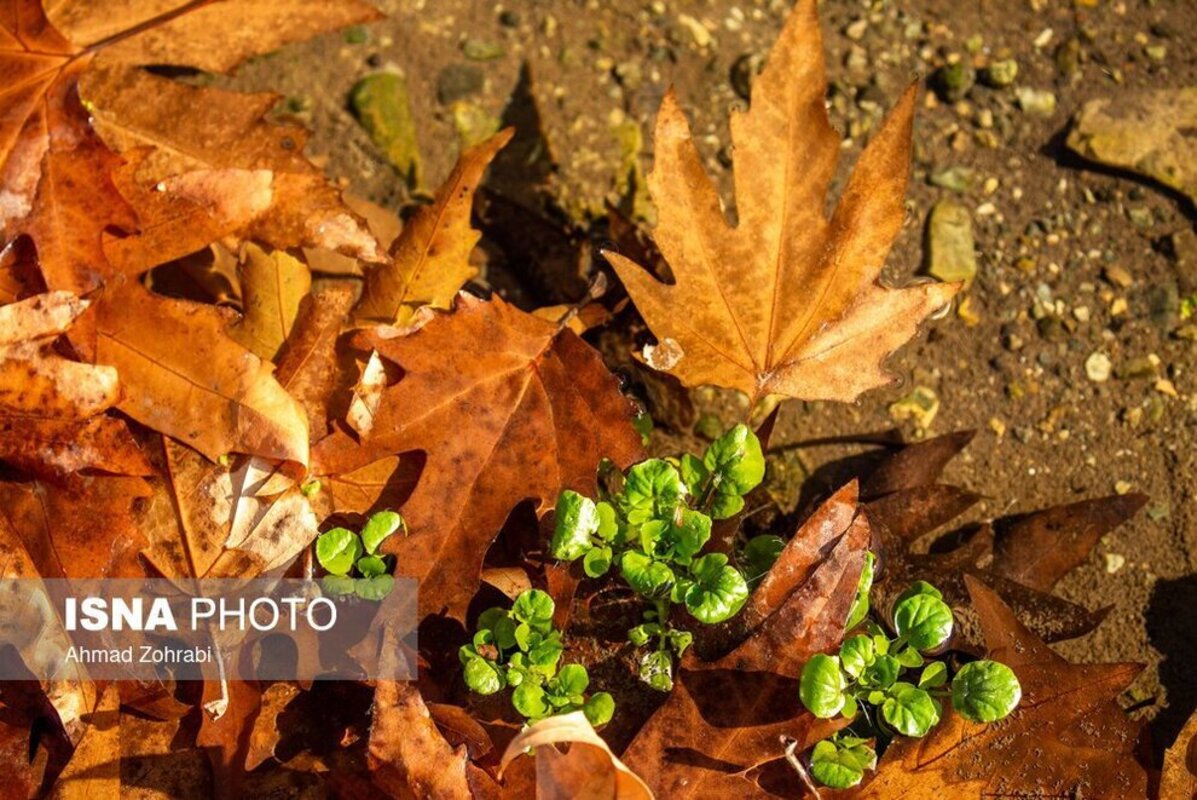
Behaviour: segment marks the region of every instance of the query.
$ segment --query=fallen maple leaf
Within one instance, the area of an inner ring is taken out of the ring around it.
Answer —
[[[650,365],[675,375],[688,385],[712,384],[741,390],[755,400],[771,394],[808,399],[851,401],[866,390],[892,382],[880,361],[913,336],[920,320],[952,299],[960,285],[929,284],[889,290],[875,283],[903,219],[915,92],[908,90],[862,154],[830,220],[822,211],[841,145],[827,118],[824,59],[814,0],[803,0],[790,16],[763,72],[754,80],[749,111],[731,116],[737,225],[729,225],[674,93],[666,94],[656,120],[654,167],[647,181],[659,215],[654,237],[677,282],[667,285],[616,252],[607,255],[659,343],[646,357]]]
[[[1131,721],[1115,700],[1141,670],[1140,664],[1070,664],[1025,628],[1000,598],[980,581],[970,577],[965,580],[983,629],[989,657],[1013,669],[1022,687],[1022,701],[1007,719],[986,725],[968,722],[948,707],[940,724],[922,739],[898,738],[885,753],[875,777],[854,796],[881,799],[972,796],[997,797],[1028,796],[1118,798],[1147,797],[1147,772],[1135,757],[1143,723]]]
[[[437,313],[424,327],[406,336],[382,328],[359,335],[357,342],[403,368],[404,378],[384,392],[370,436],[359,445],[344,431],[333,435],[315,447],[313,474],[334,476],[353,471],[388,454],[423,451],[428,458],[415,491],[402,510],[411,535],[389,539],[383,547],[397,556],[397,572],[420,579],[420,617],[444,611],[460,619],[478,586],[483,557],[513,507],[523,499],[535,500],[543,514],[564,487],[586,492],[595,486],[595,471],[601,459],[609,458],[624,468],[641,454],[640,438],[630,424],[631,408],[597,354],[572,332],[522,312],[497,298],[487,303],[462,294],[453,313]]]
[[[234,452],[308,463],[308,435],[306,414],[296,401],[284,391],[272,374],[272,367],[222,333],[225,322],[217,308],[154,295],[136,283],[121,281],[107,286],[98,304],[96,362],[116,366],[126,391],[118,407],[143,424],[174,437],[214,460]]]
[[[253,179],[268,181],[269,203],[255,202],[256,215],[214,214],[246,221],[235,233],[240,238],[255,237],[278,248],[305,246],[342,251],[373,262],[383,257],[365,224],[342,203],[340,193],[302,153],[308,132],[299,126],[264,121],[263,117],[278,100],[274,94],[245,94],[209,87],[192,87],[121,64],[96,65],[79,79],[79,89],[97,133],[117,154],[143,150],[149,141],[154,149],[140,157],[136,179],[204,207],[216,209],[225,201],[221,187],[240,170],[254,172]]]
[[[972,432],[957,432],[903,447],[886,456],[861,482],[869,514],[880,534],[882,562],[881,578],[874,588],[876,607],[887,608],[913,581],[924,580],[939,588],[948,602],[962,611],[965,623],[957,629],[956,647],[975,649],[979,644],[975,626],[970,627],[964,576],[970,573],[986,581],[1037,635],[1050,642],[1073,638],[1093,630],[1105,618],[1106,610],[1092,611],[1050,593],[1060,578],[1086,560],[1099,538],[1132,516],[1146,503],[1146,496],[1135,494],[1098,498],[980,524],[975,530],[963,529],[968,538],[948,533],[929,552],[915,546],[918,540],[956,519],[980,499],[978,495],[938,481],[946,464],[968,444]]]
[[[545,718],[527,727],[511,740],[502,758],[500,773],[514,760],[531,750],[536,761],[536,797],[540,800],[573,800],[577,798],[591,798],[595,800],[652,800],[653,796],[647,785],[616,756],[587,720],[582,711]],[[569,752],[563,753],[556,747],[561,744],[569,744]]]
[[[1161,800],[1186,798],[1190,800],[1197,797],[1197,713],[1193,713],[1178,735],[1176,740],[1166,751],[1157,795]]]
[[[148,475],[148,465],[123,420],[103,414],[121,397],[117,371],[111,367],[77,363],[54,353],[53,344],[88,307],[88,302],[68,292],[49,292],[0,307],[0,459],[28,470],[64,475],[84,469],[131,475]]]
[[[106,274],[100,240],[110,225],[131,232],[137,220],[107,176],[116,163],[91,130],[89,117],[79,103],[76,84],[82,74],[100,60],[110,70],[124,70],[124,65],[154,63],[227,71],[245,58],[335,27],[377,18],[375,9],[357,0],[339,0],[314,7],[260,0],[230,4],[201,0],[187,2],[126,4],[102,9],[85,3],[58,3],[53,6],[66,36],[47,19],[38,0],[11,0],[0,13],[0,75],[5,76],[0,98],[6,109],[0,127],[0,234],[8,238],[20,232],[30,233],[36,241],[49,288],[87,291],[97,287]],[[142,93],[135,101],[143,111],[153,105]]]
[[[368,274],[362,296],[354,313],[355,324],[362,325],[373,323],[407,325],[416,309],[424,305],[447,310],[460,287],[477,274],[477,268],[469,262],[469,257],[481,234],[472,228],[470,222],[474,194],[487,167],[496,154],[512,137],[514,130],[509,128],[462,153],[453,171],[440,188],[433,203],[420,209],[405,226],[391,248],[391,263],[373,268]]]

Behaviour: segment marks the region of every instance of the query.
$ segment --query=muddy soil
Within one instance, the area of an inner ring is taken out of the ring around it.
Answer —
[[[980,433],[946,476],[987,496],[971,515],[982,518],[1130,490],[1150,495],[1146,510],[1107,538],[1059,590],[1075,602],[1113,609],[1097,632],[1058,647],[1073,660],[1140,661],[1147,667],[1123,699],[1152,718],[1157,748],[1170,742],[1197,702],[1193,609],[1197,602],[1197,372],[1184,299],[1197,291],[1197,252],[1184,250],[1195,212],[1184,196],[1141,178],[1083,163],[1062,146],[1072,115],[1088,100],[1197,84],[1197,63],[1190,33],[1197,28],[1197,6],[1187,0],[909,0],[905,2],[825,0],[821,5],[828,61],[832,121],[844,135],[843,173],[888,108],[912,79],[923,83],[907,224],[888,263],[889,280],[900,284],[924,272],[926,215],[936,201],[950,197],[970,215],[979,267],[963,308],[955,308],[890,362],[900,382],[853,405],[786,403],[779,442],[899,428],[911,438],[969,427]],[[513,245],[495,220],[488,229],[487,280],[525,307],[575,298],[609,233],[595,219],[608,203],[629,205],[629,174],[652,165],[651,122],[664,91],[672,84],[689,113],[708,166],[732,206],[728,110],[741,105],[754,66],[766,57],[789,3],[718,0],[529,0],[498,3],[463,0],[375,0],[388,20],[282,51],[244,66],[230,85],[283,93],[280,112],[301,116],[315,131],[308,149],[352,192],[398,209],[420,193],[405,185],[349,112],[347,97],[357,79],[379,69],[401,70],[408,80],[426,188],[437,186],[459,151],[459,119],[500,119],[520,125],[518,144],[489,184],[543,235]],[[934,91],[945,63],[982,66],[1007,59],[1019,64],[1012,86]],[[925,428],[895,417],[891,405],[919,386],[934,392],[939,411]],[[735,399],[704,390],[692,394],[700,410],[729,422],[744,412]],[[802,475],[841,453],[830,447],[804,447],[788,459],[792,474]],[[1109,357],[1113,375],[1093,381],[1086,366],[1095,352]],[[655,407],[667,428],[691,423],[684,415]]]

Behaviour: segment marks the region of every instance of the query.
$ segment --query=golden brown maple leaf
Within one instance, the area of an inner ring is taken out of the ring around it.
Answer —
[[[506,129],[487,140],[464,151],[451,174],[440,188],[432,205],[422,208],[405,226],[391,248],[391,263],[376,267],[368,274],[364,291],[354,314],[355,324],[390,324],[407,325],[416,309],[422,306],[447,309],[460,287],[477,274],[477,268],[469,263],[469,257],[481,234],[470,226],[474,193],[485,170],[495,155],[512,137],[514,129]]]
[[[136,0],[118,5],[81,2],[53,2],[54,24],[46,17],[39,0],[9,0],[0,7],[0,192],[0,235],[9,238],[22,231],[31,234],[38,243],[41,265],[50,288],[84,292],[102,283],[104,264],[99,241],[109,226],[132,232],[137,218],[112,186],[107,174],[117,163],[92,131],[78,98],[77,79],[99,61],[109,70],[123,71],[130,65],[153,63],[225,71],[248,57],[335,27],[377,18],[377,11],[360,0],[342,0],[318,4],[258,0],[230,3],[207,0]],[[282,193],[296,204],[328,208],[328,191],[310,178]],[[339,224],[354,218],[342,211],[328,233],[350,235]],[[144,94],[136,102],[143,109],[154,105]]]
[[[965,578],[992,658],[1013,668],[1022,686],[1022,703],[1005,720],[987,725],[969,722],[947,708],[942,722],[923,739],[899,738],[886,752],[875,777],[854,796],[892,800],[906,798],[977,796],[992,797],[1032,796],[1126,798],[1147,796],[1148,775],[1136,758],[1142,723],[1130,720],[1116,699],[1142,669],[1138,664],[1071,664],[1030,633],[996,594],[977,579]]]
[[[654,237],[677,282],[664,285],[628,259],[613,253],[608,257],[659,343],[646,360],[691,385],[712,384],[741,390],[756,400],[770,394],[801,398],[850,401],[868,389],[892,382],[880,364],[888,354],[912,337],[923,317],[948,302],[960,287],[938,283],[891,290],[876,283],[887,253],[902,224],[915,94],[909,89],[860,157],[830,219],[822,211],[841,145],[826,115],[824,59],[814,0],[805,0],[792,12],[762,74],[754,81],[750,109],[731,116],[737,225],[730,225],[699,155],[684,114],[673,92],[667,93],[656,120],[655,161],[648,183],[659,215]]]
[[[54,341],[88,308],[88,301],[66,291],[38,295],[0,307],[0,459],[34,472],[68,473],[89,469],[128,475],[147,475],[149,467],[123,420],[103,414],[119,401],[120,389],[117,371],[111,367],[77,363],[54,353]]]
[[[98,304],[96,363],[116,366],[126,391],[118,407],[139,422],[188,444],[213,460],[234,452],[307,464],[308,434],[306,413],[272,376],[272,367],[222,333],[226,321],[215,307],[155,295],[135,283],[121,281],[108,284]]]
[[[302,301],[308,296],[311,286],[311,276],[306,265],[284,251],[277,250],[268,252],[251,243],[245,246],[239,271],[243,302],[243,318],[228,330],[229,336],[264,360],[274,361],[296,321]]]
[[[583,491],[594,487],[596,467],[604,456],[625,467],[641,455],[640,437],[630,425],[630,406],[598,354],[571,331],[524,313],[499,299],[484,302],[462,294],[453,313],[438,313],[423,327],[407,336],[382,328],[360,335],[360,341],[403,369],[404,378],[384,392],[371,433],[360,446],[346,433],[335,434],[316,446],[312,473],[323,476],[349,473],[388,454],[422,450],[428,458],[416,488],[402,510],[412,533],[388,540],[400,573],[421,579],[420,616],[446,611],[460,619],[478,586],[484,554],[515,505],[528,498],[546,512],[564,487]]]

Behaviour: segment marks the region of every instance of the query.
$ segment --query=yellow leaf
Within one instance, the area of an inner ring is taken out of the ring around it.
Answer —
[[[432,205],[422,208],[403,229],[391,250],[391,263],[374,268],[368,275],[362,297],[354,313],[354,321],[356,325],[383,324],[407,325],[416,310],[424,305],[447,310],[461,286],[477,274],[477,269],[469,263],[469,257],[481,234],[470,226],[473,197],[484,171],[497,152],[510,140],[514,131],[508,128],[488,140],[463,152],[450,176],[440,188]]]
[[[306,265],[284,252],[278,250],[267,252],[255,245],[247,244],[240,272],[244,308],[242,320],[229,329],[229,336],[264,360],[273,361],[287,338],[297,318],[301,302],[311,288],[311,277]]]
[[[889,248],[902,223],[915,94],[908,90],[860,158],[831,218],[822,212],[841,144],[829,122],[824,103],[826,82],[815,0],[803,0],[791,15],[762,73],[754,83],[750,110],[731,116],[738,224],[730,225],[693,141],[687,120],[673,92],[665,96],[655,127],[655,162],[648,184],[659,215],[654,237],[677,282],[667,286],[625,257],[609,253],[609,259],[668,357],[661,366],[689,385],[712,384],[741,390],[755,400],[771,394],[808,399],[851,400],[866,390],[891,382],[881,366],[883,358],[914,335],[919,321],[955,295],[956,285],[930,284],[889,290],[876,283]]]

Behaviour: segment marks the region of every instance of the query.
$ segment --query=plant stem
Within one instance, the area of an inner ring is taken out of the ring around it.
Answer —
[[[666,650],[668,646],[667,638],[668,628],[667,622],[669,613],[669,602],[667,598],[659,598],[654,601],[659,628],[657,652],[662,652]]]

